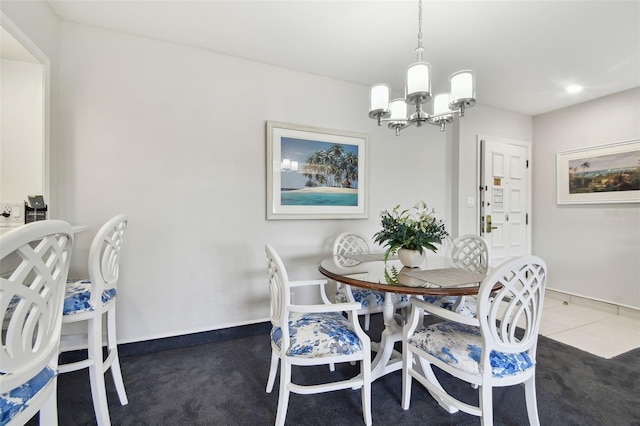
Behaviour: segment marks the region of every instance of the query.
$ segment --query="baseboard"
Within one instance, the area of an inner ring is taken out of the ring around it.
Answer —
[[[613,303],[596,299],[590,298],[548,288],[546,291],[546,295],[551,298],[564,301],[570,303],[616,314],[622,316],[640,320],[640,309],[632,307]]]
[[[183,335],[169,337],[137,342],[126,343],[118,345],[119,357],[135,356],[168,350],[177,349],[211,343],[259,335],[268,335],[272,326],[269,321],[257,323]],[[69,351],[61,354],[60,362],[65,363],[74,362],[86,358],[86,350]]]
[[[272,326],[270,322],[257,323],[221,329],[163,338],[145,341],[122,344],[117,345],[120,357],[140,355],[167,350],[176,349],[204,344],[217,342],[264,334],[268,335]]]

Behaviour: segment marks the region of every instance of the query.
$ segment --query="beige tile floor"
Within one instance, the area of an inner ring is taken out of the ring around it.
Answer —
[[[640,346],[640,315],[636,312],[624,312],[620,315],[617,314],[618,309],[611,305],[582,301],[556,292],[548,291],[544,302],[540,330],[541,335],[602,357],[609,359]]]

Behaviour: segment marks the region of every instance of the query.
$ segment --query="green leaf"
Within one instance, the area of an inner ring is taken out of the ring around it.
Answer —
[[[424,201],[420,201],[411,208],[400,210],[400,205],[395,206],[391,211],[382,211],[381,216],[382,229],[374,234],[374,242],[386,248],[385,261],[400,248],[418,250],[422,255],[424,248],[436,252],[438,248],[433,244],[441,244],[443,239],[449,236],[443,221],[436,218],[434,208],[429,209]]]

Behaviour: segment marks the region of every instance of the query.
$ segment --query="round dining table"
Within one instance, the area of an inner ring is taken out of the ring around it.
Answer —
[[[452,267],[449,258],[444,256],[427,256],[426,264],[418,268],[406,268],[396,259],[384,260],[384,253],[350,254],[352,266],[346,267],[335,257],[324,259],[318,268],[320,273],[331,280],[356,287],[384,292],[385,296],[383,307],[384,328],[382,332],[380,342],[372,347],[377,352],[372,364],[372,381],[402,368],[402,354],[394,349],[395,343],[402,340],[402,322],[396,319],[393,294],[419,296],[459,296],[476,295],[485,275]]]

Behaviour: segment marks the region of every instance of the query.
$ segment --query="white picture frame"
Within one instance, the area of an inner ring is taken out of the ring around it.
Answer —
[[[564,204],[629,203],[640,203],[640,138],[626,141],[572,150],[558,152],[556,160],[557,170],[557,204]]]
[[[267,142],[267,197],[266,216],[268,220],[287,219],[368,219],[367,157],[368,135],[361,133],[326,129],[273,121],[266,121]]]

